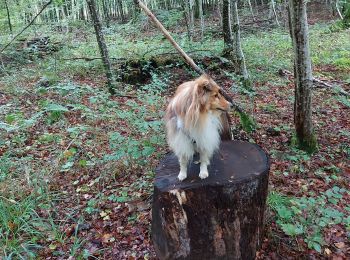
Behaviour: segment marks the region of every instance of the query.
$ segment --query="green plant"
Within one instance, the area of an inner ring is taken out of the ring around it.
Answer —
[[[85,212],[89,213],[87,214],[92,214],[96,212],[98,212],[98,210],[97,206],[98,202],[97,199],[90,199],[87,203],[87,207],[85,208]]]
[[[339,101],[345,106],[349,108],[350,108],[350,99],[344,96],[338,96],[337,99]]]
[[[240,118],[240,122],[242,126],[243,129],[249,133],[254,131],[256,129],[257,125],[257,124],[253,117],[249,115],[244,112],[240,113],[238,113]]]
[[[13,163],[9,155],[9,154],[6,153],[1,156],[0,157],[0,182],[7,178],[9,175],[11,171],[11,167],[13,166]]]
[[[41,203],[42,197],[27,196],[20,200],[16,200],[0,197],[0,247],[2,250],[0,254],[2,253],[6,256],[11,258],[34,258],[36,255],[36,250],[41,247],[37,242],[45,236],[43,232],[38,228],[43,226],[43,220],[38,215],[36,211],[37,205]]]
[[[307,244],[309,248],[314,249],[319,252],[321,252],[321,247],[325,245],[324,238],[322,234],[325,228],[342,223],[348,225],[348,221],[349,208],[347,214],[337,209],[338,204],[346,193],[350,194],[350,192],[342,188],[335,186],[332,188],[327,190],[316,197],[311,197],[289,198],[280,194],[272,192],[268,198],[268,205],[276,212],[276,222],[280,227],[284,233],[290,236],[301,236]]]

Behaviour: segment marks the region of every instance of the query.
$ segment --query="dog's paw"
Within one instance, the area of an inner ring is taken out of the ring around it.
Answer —
[[[179,181],[182,181],[187,178],[187,173],[183,172],[180,172],[178,176]]]
[[[202,171],[199,173],[199,177],[202,179],[204,179],[208,177],[209,175],[208,171]]]

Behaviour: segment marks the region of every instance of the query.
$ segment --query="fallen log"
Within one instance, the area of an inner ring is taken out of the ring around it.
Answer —
[[[337,88],[340,94],[347,96],[350,96],[350,93],[349,93],[339,86],[337,86],[328,83],[323,80],[318,79],[314,77],[313,80],[313,87],[316,88],[331,88],[335,89]],[[284,76],[293,77],[294,79],[294,74],[291,72],[285,69],[278,69],[280,70],[278,72],[280,76]]]
[[[215,154],[209,167],[209,177],[203,180],[198,177],[199,165],[194,163],[189,166],[188,177],[185,181],[179,182],[177,178],[179,167],[177,158],[172,154],[168,154],[160,163],[157,169],[154,184],[154,192],[152,210],[152,239],[158,259],[242,259],[249,260],[255,258],[256,252],[260,245],[263,234],[264,212],[268,186],[269,160],[264,151],[255,144],[239,141],[226,141],[221,144],[220,152]]]

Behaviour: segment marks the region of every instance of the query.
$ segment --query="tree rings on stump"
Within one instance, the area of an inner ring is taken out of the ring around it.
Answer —
[[[237,141],[226,141],[221,144],[220,149],[213,157],[209,168],[209,177],[203,180],[198,177],[199,171],[199,165],[192,162],[188,169],[188,177],[183,182],[178,181],[179,165],[175,154],[167,154],[156,170],[152,213],[152,237],[157,257],[161,259],[240,259],[248,260],[253,259],[261,242],[263,228],[264,214],[268,185],[269,160],[265,152],[258,146],[247,142]],[[195,157],[194,162],[199,159]]]

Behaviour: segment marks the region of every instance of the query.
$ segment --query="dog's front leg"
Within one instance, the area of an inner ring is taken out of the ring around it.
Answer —
[[[201,152],[200,155],[200,159],[201,163],[200,166],[200,170],[199,177],[202,179],[204,179],[208,177],[209,175],[207,167],[208,166],[210,162],[209,158],[208,153],[204,152]]]
[[[182,181],[187,178],[187,168],[189,160],[186,156],[180,156],[179,161],[180,167],[180,171],[178,177],[179,180]]]

